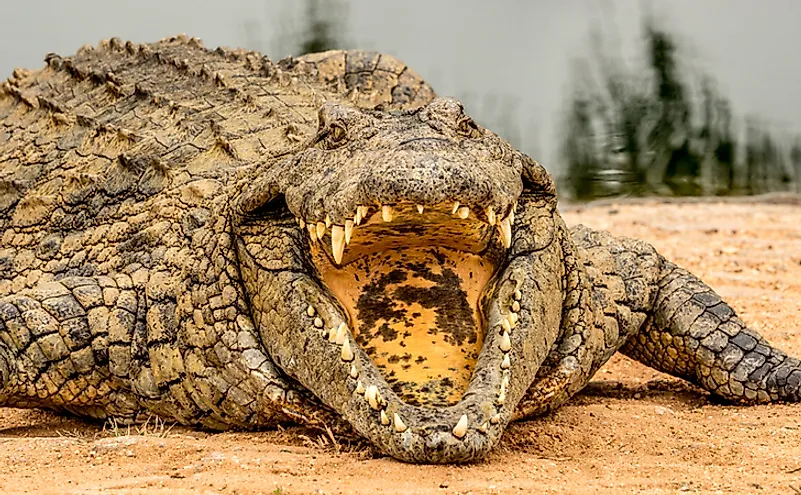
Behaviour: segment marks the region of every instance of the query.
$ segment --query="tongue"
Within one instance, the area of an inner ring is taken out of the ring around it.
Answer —
[[[487,285],[495,267],[477,255],[443,247],[412,246],[374,253],[337,269],[323,270],[322,276],[328,288],[333,292],[346,311],[355,340],[374,362],[394,391],[405,402],[412,405],[443,406],[456,404],[461,398],[471,378],[484,338],[482,317],[478,308],[482,291]]]

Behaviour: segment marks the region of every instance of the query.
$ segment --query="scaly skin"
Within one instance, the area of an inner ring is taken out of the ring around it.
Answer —
[[[0,406],[58,408],[85,416],[137,421],[149,414],[213,429],[268,427],[284,420],[354,429],[386,453],[410,462],[464,462],[481,458],[496,444],[509,421],[551,411],[577,393],[616,351],[694,383],[727,400],[747,403],[801,400],[801,365],[745,326],[708,286],[660,256],[648,244],[580,227],[568,230],[557,213],[553,181],[541,166],[471,120],[456,100],[440,98],[415,74],[390,56],[355,51],[314,54],[276,64],[251,51],[204,50],[196,39],[177,37],[147,46],[110,40],[67,59],[49,54],[44,70],[16,71],[0,92]],[[376,364],[383,344],[413,347],[420,338],[442,338],[433,347],[464,354],[471,378],[461,390],[447,376],[428,385],[396,377],[414,365]],[[470,281],[483,273],[488,277],[471,303]],[[346,298],[355,285],[366,284],[357,301]],[[385,322],[376,335],[364,316]],[[417,330],[398,335],[391,325]]]

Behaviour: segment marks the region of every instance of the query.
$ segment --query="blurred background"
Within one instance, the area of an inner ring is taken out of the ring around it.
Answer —
[[[401,1],[353,0],[139,0],[135,2],[30,0],[23,2],[4,1],[0,21],[0,73],[10,75],[14,67],[39,67],[48,51],[68,56],[84,44],[115,36],[144,43],[182,32],[202,38],[208,47],[226,46],[256,49],[275,59],[332,48],[358,48],[388,52],[406,62],[432,84],[438,94],[460,97],[473,117],[543,163],[557,178],[561,195],[580,200],[611,196],[678,195],[737,195],[781,191],[801,192],[801,5],[798,0],[658,0],[638,2],[634,0],[517,0]]]

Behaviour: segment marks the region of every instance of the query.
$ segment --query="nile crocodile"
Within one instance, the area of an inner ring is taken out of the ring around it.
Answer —
[[[456,99],[438,97],[417,74],[391,56],[361,51],[332,51],[274,62],[253,51],[205,49],[197,39],[180,36],[149,45],[110,39],[67,58],[50,53],[39,71],[16,70],[0,91],[0,406],[43,407],[95,418],[134,422],[150,415],[209,429],[266,428],[286,421],[353,430],[387,454],[409,462],[462,462],[481,458],[496,444],[509,421],[550,412],[580,390],[617,350],[647,365],[692,382],[724,400],[747,403],[800,400],[801,365],[748,328],[712,289],[641,241],[616,237],[580,226],[568,230],[558,213],[554,182],[542,166],[470,118]]]

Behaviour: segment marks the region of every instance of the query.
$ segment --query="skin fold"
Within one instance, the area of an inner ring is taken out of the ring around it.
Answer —
[[[255,52],[204,48],[198,39],[181,36],[143,45],[111,39],[66,58],[50,53],[42,70],[16,70],[0,89],[0,406],[44,407],[93,418],[135,422],[153,416],[215,430],[268,428],[284,422],[329,426],[335,431],[355,431],[385,453],[407,462],[440,463],[477,461],[495,446],[509,421],[548,413],[578,392],[616,351],[697,385],[724,400],[741,403],[796,402],[801,398],[801,363],[772,346],[742,322],[711,288],[643,243],[578,226],[568,230],[558,213],[554,182],[542,166],[472,120],[456,99],[438,97],[416,73],[389,55],[357,51],[333,51],[274,62]]]

